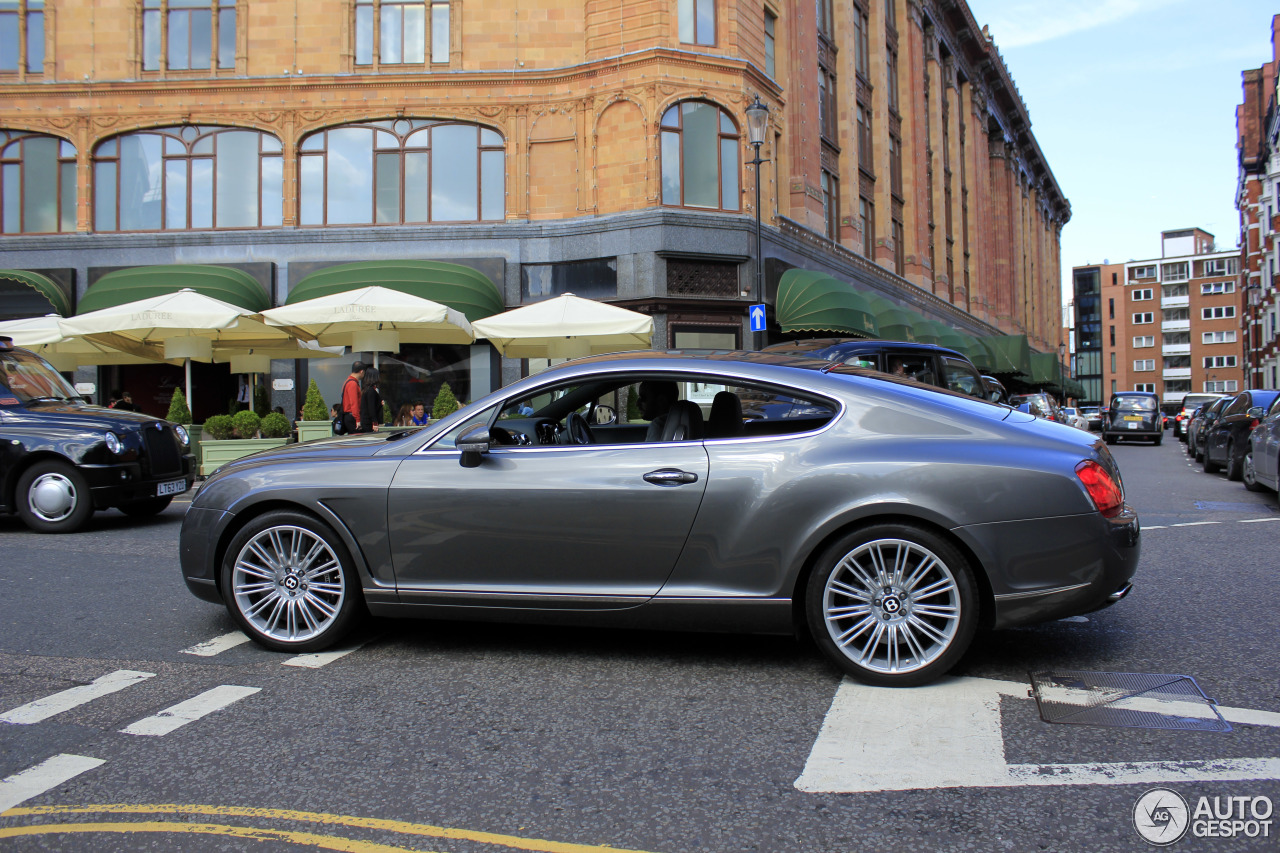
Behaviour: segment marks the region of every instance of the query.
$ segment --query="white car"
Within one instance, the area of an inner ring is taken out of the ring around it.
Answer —
[[[1087,420],[1075,407],[1065,407],[1061,410],[1065,417],[1067,424],[1086,431],[1090,428]]]

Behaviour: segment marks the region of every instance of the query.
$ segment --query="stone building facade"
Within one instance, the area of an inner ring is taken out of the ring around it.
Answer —
[[[0,240],[5,268],[42,271],[75,303],[106,271],[161,263],[238,266],[258,279],[273,305],[282,303],[304,273],[329,265],[389,258],[443,260],[471,266],[489,275],[508,308],[567,290],[646,311],[657,319],[656,346],[749,346],[745,308],[756,300],[772,303],[780,274],[795,267],[818,270],[969,334],[1025,334],[1033,348],[1054,352],[1061,341],[1059,236],[1071,210],[1032,134],[1028,112],[994,44],[961,0],[519,0],[19,0],[0,32]],[[519,373],[520,364],[500,364],[482,347],[445,354],[470,399]],[[761,171],[763,258],[755,258],[755,182],[744,110],[757,96],[770,110]],[[12,317],[30,309],[13,287],[0,293],[0,312]],[[755,293],[756,260],[763,264],[764,293]]]

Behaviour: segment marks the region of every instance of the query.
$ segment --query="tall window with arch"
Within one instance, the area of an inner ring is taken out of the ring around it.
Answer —
[[[737,127],[727,111],[713,104],[699,101],[685,101],[669,107],[661,122],[662,201],[667,205],[736,211],[740,209],[739,184],[740,138]]]
[[[398,119],[328,128],[305,138],[299,152],[301,219],[302,225],[328,225],[498,221],[505,219],[505,153],[503,136],[494,130],[477,125],[427,119]]]
[[[71,143],[55,137],[21,131],[0,130],[0,234],[74,232],[76,228],[76,149]]]
[[[94,218],[97,231],[141,231],[270,227],[282,225],[283,195],[281,142],[272,135],[258,131],[217,126],[183,126],[158,128],[121,135],[102,142],[94,152]]]

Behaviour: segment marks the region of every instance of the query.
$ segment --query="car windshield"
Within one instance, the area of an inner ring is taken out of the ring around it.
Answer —
[[[1149,397],[1117,397],[1113,399],[1112,408],[1131,411],[1150,411],[1156,409],[1156,402],[1155,398]]]
[[[42,401],[62,402],[71,401],[80,402],[82,399],[60,374],[50,368],[47,363],[32,354],[21,351],[0,352],[0,383],[24,405]]]

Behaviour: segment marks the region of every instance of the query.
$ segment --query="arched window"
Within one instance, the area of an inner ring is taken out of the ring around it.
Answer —
[[[475,125],[431,120],[401,119],[338,127],[315,133],[304,140],[299,151],[301,225],[326,225],[493,221],[505,218],[505,155],[502,136],[493,130]]]
[[[739,135],[735,124],[727,112],[713,104],[697,101],[685,101],[672,106],[664,114],[661,125],[662,192],[664,205],[739,211]]]
[[[271,227],[282,225],[282,157],[280,141],[268,134],[252,130],[211,126],[165,127],[127,134],[102,142],[94,152],[94,200],[95,228],[99,231],[136,231]]]
[[[0,130],[0,234],[74,232],[76,228],[76,150],[72,144],[55,137],[18,131]]]

